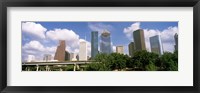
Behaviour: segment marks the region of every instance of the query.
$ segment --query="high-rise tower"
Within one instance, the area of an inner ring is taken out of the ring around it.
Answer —
[[[79,61],[87,61],[87,45],[86,41],[81,41],[79,45]]]
[[[59,40],[59,45],[57,47],[56,52],[54,58],[54,60],[63,61],[65,61],[65,40]]]
[[[150,36],[150,40],[151,52],[153,52],[157,54],[162,55],[163,53],[163,49],[161,40],[160,35],[156,35],[151,37]]]
[[[129,56],[133,57],[134,55],[134,51],[135,53],[134,48],[134,42],[132,42],[128,45],[129,51]]]
[[[110,32],[106,30],[104,31],[103,32],[100,37],[101,37],[100,45],[100,49],[101,53],[111,54],[110,53],[112,52],[111,47],[111,41]]]
[[[133,32],[133,38],[135,43],[135,47],[134,47],[136,51],[145,50],[146,50],[145,40],[144,35],[144,31],[141,29],[139,29]]]
[[[92,31],[91,34],[92,35],[91,38],[91,57],[94,58],[98,53],[98,32],[96,31]]]
[[[178,36],[177,32],[174,36],[175,42],[175,46],[174,44],[175,50],[176,52],[178,49]]]

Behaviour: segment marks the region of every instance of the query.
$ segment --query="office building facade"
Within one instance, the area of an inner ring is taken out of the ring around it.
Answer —
[[[59,40],[59,44],[58,44],[54,58],[54,60],[63,61],[64,61],[68,58],[65,57],[68,56],[67,52],[65,50],[66,45],[65,44],[65,40]]]
[[[124,47],[122,46],[116,46],[116,53],[124,54]]]
[[[91,57],[92,59],[95,58],[95,57],[98,53],[98,32],[96,31],[92,31],[91,34]]]
[[[135,53],[134,48],[134,42],[131,42],[128,46],[129,52],[129,56],[133,57],[134,55],[134,51]]]
[[[133,32],[133,33],[134,47],[136,51],[146,50],[145,40],[144,35],[144,31],[141,29],[139,29]]]
[[[175,46],[174,44],[175,51],[178,51],[178,36],[177,32],[174,36],[175,42]]]
[[[151,52],[161,55],[163,54],[163,48],[161,40],[160,35],[156,35],[151,37],[150,36],[150,40]]]
[[[70,53],[67,51],[65,51],[65,61],[70,61]]]
[[[79,61],[87,61],[87,45],[86,41],[81,41],[79,45]]]
[[[103,53],[109,54],[112,53],[111,40],[110,32],[106,30],[104,31],[103,32],[100,37],[101,38],[100,45],[100,52]]]

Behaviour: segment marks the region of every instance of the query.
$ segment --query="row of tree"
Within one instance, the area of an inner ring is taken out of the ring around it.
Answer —
[[[141,51],[137,51],[135,52],[133,57],[130,57],[127,55],[117,53],[105,54],[100,54],[96,55],[95,59],[94,59],[96,62],[89,64],[84,69],[84,70],[89,71],[111,71],[115,70],[120,71],[177,71],[178,69],[178,51],[173,52],[175,53],[165,52],[163,55],[159,56],[158,54],[150,52],[145,51],[147,50],[143,50]]]

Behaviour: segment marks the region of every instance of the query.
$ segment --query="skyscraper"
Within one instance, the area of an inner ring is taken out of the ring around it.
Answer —
[[[65,61],[65,40],[59,40],[59,45],[57,47],[54,59],[60,61]]]
[[[116,53],[124,54],[124,47],[122,46],[116,46]]]
[[[79,47],[79,61],[87,61],[87,45],[86,41],[81,41]]]
[[[150,40],[151,52],[161,55],[163,54],[163,49],[161,40],[160,35],[156,35],[151,37],[150,36]]]
[[[129,54],[132,58],[134,55],[134,42],[132,42],[128,45],[129,49]]]
[[[91,34],[92,35],[91,38],[91,57],[94,58],[98,53],[98,32],[96,31],[92,31]]]
[[[144,31],[141,29],[139,29],[133,32],[133,39],[135,43],[134,47],[135,45],[134,49],[135,48],[136,51],[145,50],[146,50],[145,40],[144,35]]]
[[[67,51],[65,51],[65,61],[70,61],[70,53]]]
[[[110,32],[106,30],[104,31],[103,32],[100,37],[101,38],[100,45],[100,52],[103,53],[110,54],[112,52],[111,47],[111,41]]]
[[[46,62],[53,60],[52,59],[52,55],[48,54],[44,54],[44,56],[43,60]]]
[[[175,50],[175,51],[178,50],[178,35],[177,32],[174,36],[175,42],[175,46],[174,44]]]

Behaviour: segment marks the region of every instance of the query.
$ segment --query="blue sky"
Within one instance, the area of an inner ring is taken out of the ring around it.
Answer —
[[[128,50],[127,47],[130,42],[133,41],[132,32],[140,28],[140,29],[144,29],[145,35],[145,41],[148,51],[150,51],[149,43],[149,39],[148,38],[159,33],[161,35],[161,39],[163,42],[164,51],[167,51],[172,52],[173,50],[174,40],[173,35],[178,32],[178,22],[22,22],[22,53],[23,59],[26,59],[27,54],[28,55],[35,55],[37,59],[42,59],[41,55],[44,55],[44,53],[48,53],[54,55],[55,50],[59,39],[66,39],[66,47],[67,45],[66,50],[77,53],[79,51],[78,48],[78,42],[85,39],[85,36],[88,44],[88,48],[90,48],[91,31],[99,31],[99,35],[105,29],[111,32],[111,38],[113,45],[113,49],[115,49],[115,46],[122,45],[125,47],[125,52],[126,54]],[[88,55],[90,55],[90,49],[88,49],[89,53]]]

